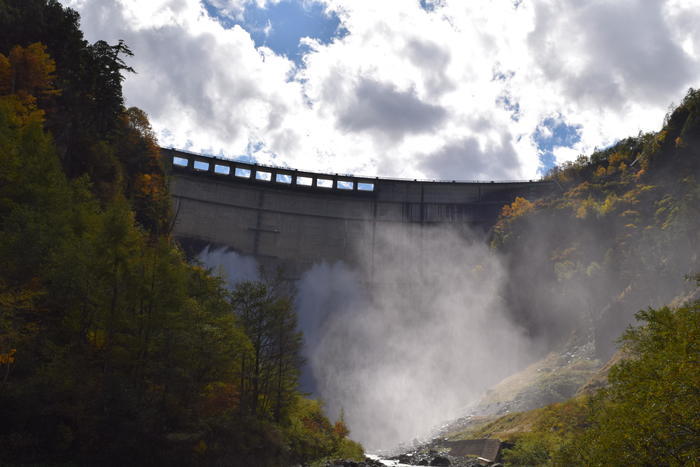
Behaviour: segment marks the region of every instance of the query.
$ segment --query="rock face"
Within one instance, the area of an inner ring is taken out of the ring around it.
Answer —
[[[470,440],[450,441],[445,441],[440,444],[450,448],[449,454],[456,457],[467,456],[477,456],[492,462],[496,460],[500,452],[501,442],[497,439],[474,439]]]

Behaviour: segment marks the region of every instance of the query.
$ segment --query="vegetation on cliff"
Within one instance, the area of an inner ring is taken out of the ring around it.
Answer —
[[[583,156],[551,171],[547,178],[555,182],[558,188],[554,195],[533,202],[519,197],[512,205],[504,207],[501,217],[493,231],[492,244],[507,257],[510,281],[506,296],[510,310],[533,335],[556,340],[572,329],[593,329],[597,357],[606,361],[615,350],[614,342],[633,318],[635,312],[650,305],[659,307],[667,303],[688,287],[683,276],[695,274],[700,267],[700,91],[691,89],[678,107],[669,114],[661,131],[623,140],[588,157]]]
[[[505,416],[482,428],[491,436],[500,436],[516,444],[504,452],[504,460],[511,465],[579,465],[583,466],[614,465],[692,465],[700,456],[700,392],[700,300],[675,309],[663,308],[640,311],[637,316],[642,324],[625,332],[621,341],[626,358],[612,367],[608,377],[610,385],[591,396],[583,396],[529,412]]]
[[[137,108],[124,109],[120,85],[129,70],[123,59],[131,53],[125,44],[87,43],[78,28],[78,15],[53,0],[0,0],[0,165],[0,420],[0,463],[70,463],[104,465],[175,464],[275,465],[306,462],[328,456],[361,457],[362,447],[347,439],[348,432],[342,420],[331,425],[317,402],[304,399],[297,389],[301,340],[290,298],[270,283],[244,283],[229,292],[222,281],[197,265],[189,265],[168,233],[171,221],[168,191],[159,150],[145,114]]]
[[[596,383],[590,388],[604,386],[599,391],[588,390],[573,399],[528,412],[509,414],[480,425],[471,436],[499,436],[516,444],[503,455],[510,465],[692,465],[700,456],[700,425],[696,414],[700,413],[700,303],[697,296],[700,237],[700,91],[691,89],[678,107],[668,114],[661,132],[643,134],[554,169],[547,177],[558,185],[560,193],[534,202],[521,198],[505,208],[491,238],[493,246],[503,251],[508,259],[513,283],[506,296],[514,310],[520,309],[531,332],[547,329],[544,322],[554,326],[547,337],[560,337],[572,329],[590,329],[598,357],[608,359],[616,348],[615,341],[622,345],[607,375],[607,384]],[[641,324],[624,331],[633,314]],[[534,278],[529,272],[533,268],[544,273]],[[546,293],[529,294],[530,289]]]

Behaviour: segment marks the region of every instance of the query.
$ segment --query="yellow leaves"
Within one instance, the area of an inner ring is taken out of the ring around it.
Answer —
[[[575,216],[579,219],[585,219],[587,216],[587,207],[585,203],[581,203],[576,209]]]
[[[105,347],[106,341],[106,335],[105,331],[101,330],[90,330],[87,334],[87,339],[88,343],[92,345],[95,349],[99,350]]]
[[[0,105],[5,106],[11,111],[8,119],[10,124],[15,127],[25,127],[35,123],[43,124],[44,115],[44,111],[36,107],[35,99],[31,96],[25,96],[24,99],[15,94],[12,95],[0,95]]]
[[[494,227],[494,231],[496,235],[493,242],[494,245],[499,244],[504,244],[507,238],[510,236],[509,231],[511,230],[510,226],[511,222],[535,209],[535,203],[531,202],[524,198],[520,197],[516,197],[515,201],[509,205],[503,206],[498,221]],[[471,273],[478,276],[481,271],[480,269],[474,269]]]
[[[617,152],[613,154],[608,158],[608,163],[611,165],[618,165],[623,161],[627,160],[627,156],[625,154],[618,152]]]
[[[57,94],[58,92],[53,85],[56,67],[55,62],[46,51],[46,46],[38,42],[29,45],[25,48],[18,46],[13,47],[8,57],[3,56],[0,60],[0,94],[17,94],[29,96],[35,96]]]
[[[664,142],[667,136],[668,132],[666,129],[659,131],[656,137],[656,142],[660,144]]]
[[[606,173],[606,168],[602,166],[600,166],[595,170],[594,174],[596,178],[597,177],[600,178],[605,176],[607,172]]]
[[[17,46],[13,47],[8,56],[0,54],[0,99],[12,107],[17,120],[14,124],[23,125],[43,121],[43,111],[37,108],[37,97],[44,97],[60,93],[53,85],[55,77],[54,73],[56,69],[55,63],[46,52],[46,46],[37,42],[25,47]]]
[[[533,210],[535,204],[522,197],[516,197],[515,201],[509,205],[507,205],[502,208],[501,215],[503,217],[516,218],[521,216]]]
[[[16,349],[10,349],[9,352],[5,353],[0,353],[0,365],[5,364],[9,365],[15,362],[15,359]]]
[[[587,199],[579,201],[574,207],[575,217],[579,219],[586,219],[590,213],[595,213],[598,217],[602,217],[614,212],[621,202],[621,198],[615,194],[609,194],[603,202],[597,202],[593,197],[589,196]]]
[[[568,198],[581,198],[585,196],[590,194],[593,190],[593,186],[588,182],[584,181],[566,192],[565,195]]]
[[[606,199],[598,209],[598,213],[603,216],[609,214],[614,210],[620,199],[617,195],[611,194],[606,197]]]
[[[167,194],[163,177],[159,174],[142,174],[137,175],[135,186],[136,184],[136,193],[140,196],[156,200],[164,198]]]
[[[10,62],[9,58],[2,54],[0,54],[0,94],[10,94],[12,79],[12,66]]]
[[[595,201],[592,197],[588,197],[588,198],[579,202],[577,206],[575,206],[575,217],[579,219],[587,219],[589,212],[593,211],[597,211],[597,205]]]
[[[687,147],[687,145],[679,135],[674,141],[676,148],[683,148]]]
[[[43,121],[44,112],[36,107],[37,97],[43,97],[60,93],[53,86],[55,68],[55,63],[46,52],[46,47],[40,43],[33,43],[26,47],[17,46],[13,47],[8,56],[0,54],[0,101],[8,105],[13,111],[14,119],[13,124],[21,126]]]

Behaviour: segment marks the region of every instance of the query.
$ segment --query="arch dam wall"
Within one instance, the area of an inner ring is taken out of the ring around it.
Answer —
[[[241,254],[253,256],[266,268],[281,267],[285,278],[296,279],[314,263],[339,261],[374,268],[375,251],[380,249],[384,255],[392,245],[387,241],[398,226],[421,249],[423,235],[429,235],[429,226],[447,226],[465,234],[475,231],[486,232],[494,225],[502,206],[521,196],[532,199],[545,195],[554,188],[550,181],[465,182],[461,181],[424,181],[348,176],[301,171],[221,159],[170,149],[161,149],[170,172],[170,187],[175,215],[173,232],[189,253],[197,252],[206,245],[227,247]]]

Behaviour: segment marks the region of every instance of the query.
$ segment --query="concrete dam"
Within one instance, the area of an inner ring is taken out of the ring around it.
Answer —
[[[281,268],[284,278],[295,279],[315,263],[343,261],[351,265],[362,265],[372,272],[377,250],[385,254],[392,246],[386,239],[399,229],[420,250],[423,237],[430,234],[430,227],[445,226],[467,235],[477,232],[485,233],[493,226],[502,207],[520,196],[531,200],[546,195],[554,188],[552,182],[544,181],[434,181],[376,178],[312,172],[240,162],[170,149],[161,149],[170,175],[170,188],[175,216],[173,233],[189,253],[195,253],[207,246],[228,248],[240,254],[254,257],[266,269]]]

